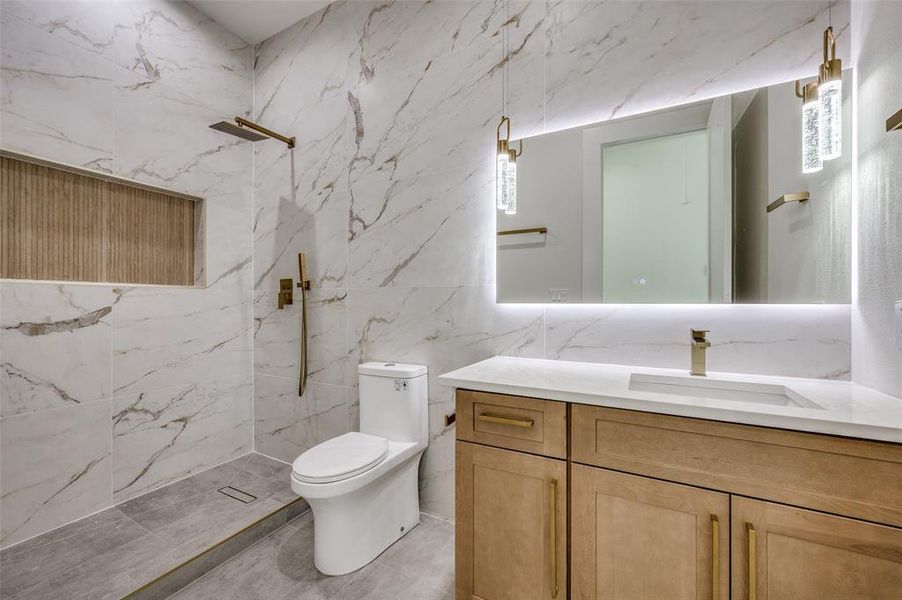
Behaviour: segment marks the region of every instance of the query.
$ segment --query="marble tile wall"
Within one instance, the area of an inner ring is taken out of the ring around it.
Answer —
[[[699,325],[713,330],[712,369],[848,379],[850,366],[850,308],[839,306],[632,307],[504,305],[494,303],[493,135],[505,98],[518,137],[729,93],[813,73],[828,12],[827,1],[638,2],[518,1],[355,2],[338,1],[255,47],[254,114],[260,122],[298,136],[298,147],[290,152],[274,144],[254,146],[254,323],[255,441],[257,451],[289,461],[312,444],[357,425],[356,364],[370,360],[399,360],[429,365],[430,444],[421,469],[422,509],[441,515],[453,516],[453,431],[443,427],[443,415],[453,409],[452,393],[435,381],[440,373],[497,354],[677,367],[685,364],[687,328]],[[311,305],[311,388],[302,399],[296,396],[298,305],[277,311],[275,297],[279,277],[297,277],[296,252],[307,252],[314,288]],[[842,52],[848,52],[849,3],[834,3],[833,19]]]
[[[252,450],[253,270],[252,145],[207,128],[213,121],[250,113],[253,49],[184,3],[161,0],[106,2],[5,0],[0,8],[2,88],[0,137],[4,148],[80,165],[206,198],[206,289],[118,286],[0,281],[0,546],[7,546]]]
[[[857,289],[852,324],[854,348],[853,363],[855,381],[902,398],[902,334],[898,304],[902,302],[902,174],[899,167],[902,162],[902,132],[885,132],[885,120],[902,108],[902,42],[894,25],[902,20],[902,3],[888,1],[856,2],[852,20],[855,45],[854,53],[858,67],[858,221],[859,227]]]

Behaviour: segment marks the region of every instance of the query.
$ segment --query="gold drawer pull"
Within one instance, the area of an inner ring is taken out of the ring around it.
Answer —
[[[720,583],[719,548],[719,520],[717,515],[711,513],[712,537],[712,600],[719,600]]]
[[[752,524],[747,522],[746,526],[748,537],[748,567],[749,585],[748,600],[756,600],[757,583],[756,564],[757,533]]]
[[[558,593],[557,572],[557,556],[556,533],[556,528],[557,510],[556,506],[557,496],[557,479],[551,479],[550,484],[550,520],[549,525],[550,559],[551,583],[551,598],[555,599]]]
[[[481,421],[503,424],[524,428],[532,428],[534,424],[534,420],[530,418],[521,418],[504,416],[487,413],[481,413],[477,418]]]

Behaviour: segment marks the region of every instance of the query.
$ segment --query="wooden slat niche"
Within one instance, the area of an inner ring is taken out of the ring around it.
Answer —
[[[0,165],[0,274],[1,278],[195,286],[195,227],[196,201],[97,177],[4,156]]]

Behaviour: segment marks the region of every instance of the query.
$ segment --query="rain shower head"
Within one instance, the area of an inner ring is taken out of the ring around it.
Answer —
[[[234,122],[222,121],[210,125],[210,128],[220,131],[254,142],[269,139],[275,139],[283,142],[290,148],[294,148],[295,144],[295,138],[281,135],[245,119],[235,116]]]

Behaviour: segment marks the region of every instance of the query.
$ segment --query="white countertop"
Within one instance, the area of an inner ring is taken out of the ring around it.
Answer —
[[[705,398],[647,391],[631,386],[631,376],[635,374],[677,377],[693,380],[706,379],[692,376],[682,370],[497,356],[442,375],[438,379],[444,384],[458,388],[547,399],[560,401],[795,430],[902,443],[902,400],[851,382],[729,373],[709,372],[706,380],[752,384],[784,385],[790,396],[798,395],[816,404],[819,408],[763,404],[753,402]]]

